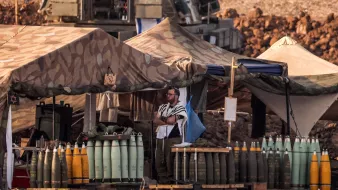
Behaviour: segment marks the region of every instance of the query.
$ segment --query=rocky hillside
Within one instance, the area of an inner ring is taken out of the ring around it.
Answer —
[[[325,21],[321,22],[315,20],[308,14],[304,12],[300,12],[298,16],[290,16],[286,17],[271,15],[265,15],[260,8],[255,8],[248,11],[247,15],[239,15],[235,9],[227,9],[217,14],[218,18],[233,18],[235,27],[242,33],[244,45],[239,51],[239,53],[250,57],[256,57],[262,53],[280,38],[287,35],[293,38],[304,47],[316,55],[334,64],[338,64],[338,16],[336,16],[332,13],[327,15]]]
[[[219,0],[222,9],[225,10],[229,8],[235,9],[241,14],[246,14],[250,9],[254,7],[258,7],[262,9],[265,14],[271,15],[273,14],[277,16],[296,16],[302,11],[306,12],[312,16],[312,18],[323,22],[326,18],[327,14],[337,12],[338,6],[337,0]]]
[[[34,1],[30,1],[27,3],[21,3],[21,1],[18,2],[20,2],[19,6],[19,10],[18,23],[21,25],[40,25],[45,22],[44,16],[40,14],[37,13],[40,4]],[[15,8],[13,4],[7,0],[0,0],[0,24],[15,24]]]

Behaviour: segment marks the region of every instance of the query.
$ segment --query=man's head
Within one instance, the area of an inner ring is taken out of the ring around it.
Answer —
[[[170,104],[177,103],[178,99],[179,99],[180,93],[179,89],[174,87],[169,87],[166,95],[167,97],[167,99]]]

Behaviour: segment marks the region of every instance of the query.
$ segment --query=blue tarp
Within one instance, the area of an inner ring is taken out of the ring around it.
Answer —
[[[281,65],[277,64],[272,64],[266,63],[262,61],[258,60],[246,59],[238,59],[237,62],[238,64],[242,64],[245,68],[246,67],[249,73],[259,73],[266,74],[270,75],[281,76],[283,72],[283,68]],[[207,73],[213,75],[224,76],[225,74],[224,67],[222,66],[212,64],[208,64],[207,67]]]

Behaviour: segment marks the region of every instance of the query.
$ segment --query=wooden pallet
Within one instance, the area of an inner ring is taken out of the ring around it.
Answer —
[[[198,152],[229,152],[229,149],[227,148],[210,148],[194,147],[172,147],[171,150],[171,152],[193,152],[191,153]]]
[[[193,185],[192,184],[180,185],[162,184],[151,184],[153,185],[149,185],[149,189],[193,189]],[[246,186],[243,184],[202,184],[202,188],[205,189],[228,189],[239,188],[243,188]]]
[[[27,188],[27,190],[76,190],[74,189],[79,190],[87,190],[85,189],[71,188]]]

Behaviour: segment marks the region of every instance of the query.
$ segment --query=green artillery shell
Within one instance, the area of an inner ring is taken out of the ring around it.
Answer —
[[[306,177],[306,172],[307,156],[307,147],[305,138],[303,137],[300,144],[300,170],[299,168],[300,183],[299,183],[301,188],[303,188],[305,187]]]
[[[129,165],[128,160],[129,162],[128,153],[127,140],[121,140],[120,149],[121,147],[121,166],[122,176],[122,180],[123,182],[127,182],[129,179],[129,168],[128,163]]]
[[[136,175],[137,181],[142,181],[142,179],[144,175],[144,148],[143,144],[142,133],[138,133],[138,134],[136,138],[137,154],[137,171]]]
[[[267,154],[264,149],[262,152],[262,157],[264,168],[264,182],[267,182],[268,180],[268,165],[266,155]]]
[[[137,164],[137,151],[135,135],[131,135],[130,139],[129,140],[129,150],[128,148],[129,154],[129,166],[128,164],[129,172],[129,178],[131,182],[136,182]]]
[[[198,183],[202,184],[206,184],[207,179],[206,176],[207,171],[206,164],[206,160],[205,153],[201,152],[198,153],[198,158],[197,163],[198,161],[197,168],[197,177],[198,175],[197,179]]]
[[[248,166],[248,182],[254,183],[252,182],[257,182],[257,167],[256,152],[255,143],[251,143],[251,147],[249,152],[248,153],[248,160],[247,164]]]
[[[275,163],[274,160],[273,151],[271,147],[268,155],[268,161],[267,159],[268,163],[268,188],[270,189],[274,188],[275,172],[275,165],[274,167]]]
[[[281,168],[281,182],[280,180],[281,188],[284,189],[290,189],[291,187],[291,166],[288,151],[285,151],[284,154],[283,162],[283,166]]]
[[[275,151],[275,146],[272,136],[270,135],[268,142],[268,150],[272,149],[272,151]]]
[[[227,162],[228,160],[227,164],[228,174],[227,172],[228,182],[230,184],[234,184],[235,182],[235,165],[234,160],[233,151],[230,146],[229,148],[230,150],[229,149],[228,157]]]
[[[61,152],[60,162],[61,170],[61,187],[63,188],[67,188],[68,184],[68,168],[66,158],[66,154],[64,149],[62,147]]]
[[[282,138],[281,136],[277,136],[275,148],[276,148],[276,151],[278,148],[279,152],[280,156],[279,155],[280,159],[280,162],[282,162],[282,154],[284,153],[283,149]]]
[[[299,187],[300,181],[300,161],[301,163],[300,156],[300,142],[298,137],[296,137],[293,148],[293,150],[292,157],[293,155],[292,164],[292,187],[297,188]]]
[[[44,178],[44,188],[50,188],[51,186],[51,175],[52,161],[53,153],[47,148],[46,150],[44,162],[44,170],[43,174]]]
[[[35,188],[37,187],[36,183],[37,177],[37,154],[35,150],[33,150],[32,155],[30,169],[30,186],[31,188]]]
[[[236,141],[236,144],[234,148],[234,153],[235,169],[235,182],[238,182],[239,180],[239,157],[240,149],[238,141]]]
[[[43,183],[44,179],[43,178],[43,174],[44,158],[45,156],[44,151],[40,151],[39,154],[38,158],[37,171],[37,184],[38,188],[43,188]]]
[[[196,182],[196,177],[195,168],[196,170],[195,166],[195,162],[197,159],[197,154],[193,153],[190,153],[189,160],[189,181],[194,182]]]
[[[248,152],[246,147],[246,143],[244,141],[242,150],[240,154],[240,160],[239,167],[240,171],[239,182],[242,183],[246,183],[247,181],[248,170],[247,165],[248,157],[247,152]]]
[[[311,147],[311,141],[310,136],[308,139],[307,137],[306,144],[306,156],[307,160],[306,167],[306,178],[305,187],[308,188],[310,184],[310,168],[312,156]]]
[[[94,153],[95,155],[94,145],[93,141],[88,141],[87,146],[88,163],[89,165],[89,179],[91,183],[95,181],[95,158]]]
[[[111,144],[109,140],[105,140],[103,144],[103,182],[108,183],[110,183],[111,179],[111,173],[112,175],[111,168]]]
[[[284,143],[284,153],[287,149],[290,161],[290,166],[292,169],[292,153],[291,144],[290,137],[288,136],[286,136]]]
[[[213,184],[214,178],[213,173],[214,175],[213,169],[214,171],[213,162],[212,153],[208,153],[210,152],[206,153],[207,171],[207,184]]]
[[[227,172],[226,157],[226,153],[220,153],[219,157],[220,161],[220,183],[222,184],[226,184],[227,182]]]
[[[103,157],[102,159],[103,153],[102,142],[99,140],[98,139],[95,143],[95,174],[95,181],[98,182],[102,182],[103,176]]]
[[[257,172],[258,182],[265,182],[265,177],[264,179],[265,171],[263,159],[263,156],[261,152],[257,152],[256,154],[257,158],[257,170],[258,170]]]
[[[276,189],[280,188],[280,152],[278,148],[277,149],[275,156],[274,163],[275,161],[275,188],[278,188]]]
[[[53,153],[52,165],[51,178],[51,187],[54,188],[60,188],[61,184],[60,185],[61,179],[61,173],[60,162],[58,152],[56,148],[54,148]]]
[[[315,140],[315,145],[317,156],[319,167],[320,165],[321,155],[321,151],[319,141],[317,137]]]
[[[261,150],[264,150],[262,149],[267,150],[267,146],[266,137],[264,136],[262,141],[262,145]]]
[[[213,158],[214,172],[214,184],[220,184],[220,165],[219,152],[218,154],[217,152],[213,154]]]
[[[111,150],[111,158],[112,176],[112,182],[120,182],[121,180],[121,155],[119,142],[118,140],[114,140],[112,141]]]

